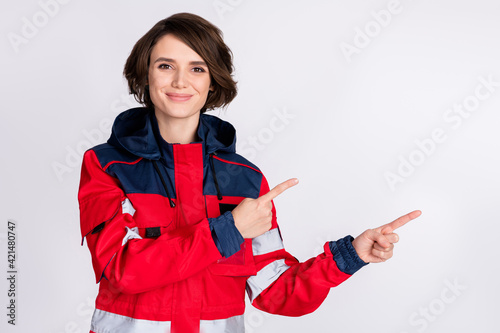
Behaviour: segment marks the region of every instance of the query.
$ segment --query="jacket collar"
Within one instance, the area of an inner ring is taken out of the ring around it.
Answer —
[[[166,162],[173,161],[173,144],[165,141],[159,133],[158,125],[154,114],[154,110],[143,107],[139,107],[130,109],[119,114],[115,120],[112,129],[111,137],[109,138],[108,143],[118,148],[123,149],[136,156],[152,160],[160,160],[162,156],[166,159]],[[218,152],[226,152],[235,153],[236,136],[234,127],[228,122],[217,117],[202,113],[200,116],[197,132],[199,140],[195,143],[201,143],[203,148],[203,154],[206,155]]]

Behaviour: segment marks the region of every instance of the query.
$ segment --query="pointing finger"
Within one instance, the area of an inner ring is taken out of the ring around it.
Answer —
[[[378,228],[382,234],[386,234],[391,233],[396,229],[404,225],[410,221],[420,216],[422,211],[418,210],[414,211],[409,213],[405,215],[400,217],[392,222],[389,223]]]
[[[260,200],[266,201],[270,201],[272,200],[287,189],[297,184],[298,183],[298,179],[296,178],[292,178],[276,186],[267,193],[263,195],[258,198]]]

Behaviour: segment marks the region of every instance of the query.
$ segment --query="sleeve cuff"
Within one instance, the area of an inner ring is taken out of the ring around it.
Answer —
[[[355,239],[349,235],[343,238],[342,238],[337,241],[331,241],[329,245],[335,261],[339,269],[343,272],[347,274],[351,275],[367,264],[358,255],[351,242]]]
[[[227,258],[237,252],[241,249],[241,245],[244,241],[244,239],[235,225],[233,217],[231,211],[226,211],[225,213],[216,218],[208,218],[210,228],[212,232],[212,236],[217,247],[222,256]]]

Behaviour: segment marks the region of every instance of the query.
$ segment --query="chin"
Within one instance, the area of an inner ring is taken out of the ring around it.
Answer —
[[[163,108],[157,111],[169,117],[176,118],[186,118],[191,117],[198,114],[199,110],[198,111],[194,111],[191,109],[188,110],[184,109]]]

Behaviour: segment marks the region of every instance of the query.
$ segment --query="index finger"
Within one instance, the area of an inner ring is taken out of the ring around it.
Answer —
[[[268,192],[258,198],[259,200],[270,201],[272,200],[287,189],[297,184],[298,183],[298,179],[296,178],[292,178],[276,186]]]
[[[400,217],[392,222],[389,223],[378,228],[382,234],[392,233],[394,230],[406,224],[412,220],[420,216],[421,215],[421,211],[419,210],[415,210],[405,215]]]

